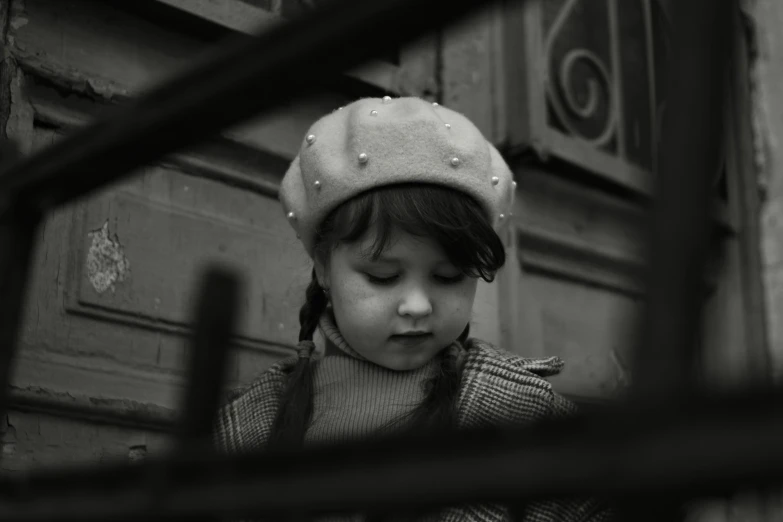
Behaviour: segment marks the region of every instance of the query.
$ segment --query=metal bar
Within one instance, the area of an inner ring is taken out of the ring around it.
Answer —
[[[652,210],[651,245],[652,266],[647,295],[646,318],[635,354],[632,377],[634,395],[639,400],[686,400],[697,384],[696,336],[701,326],[701,282],[706,264],[710,221],[709,210],[713,195],[710,189],[711,167],[720,150],[723,101],[724,79],[729,53],[731,0],[690,0],[673,4],[674,47],[667,85],[667,109],[662,122],[662,139],[656,176],[657,192]]]
[[[229,341],[238,321],[239,278],[232,272],[224,268],[213,266],[203,275],[203,285],[195,312],[194,332],[191,343],[187,390],[184,397],[183,414],[178,435],[179,443],[184,447],[196,444],[207,442],[214,428],[215,417],[219,407],[228,364]]]
[[[18,337],[26,301],[25,289],[33,256],[37,231],[41,220],[38,213],[26,209],[14,208],[0,217],[0,390],[0,416],[5,416],[8,407],[9,387],[14,359],[14,350]]]
[[[14,206],[0,213],[0,416],[5,416],[8,407],[9,395],[9,387],[13,366],[15,349],[26,301],[25,288],[29,275],[31,261],[33,257],[37,230],[41,221],[40,214],[22,206]],[[6,163],[19,155],[17,148],[8,140],[0,140],[0,157]]]
[[[46,521],[138,520],[144,512],[149,499],[144,480],[157,467],[165,467],[172,476],[171,491],[161,502],[156,521],[196,515],[229,518],[279,515],[294,509],[302,513],[362,511],[369,509],[392,512],[401,506],[411,510],[458,503],[493,501],[515,503],[576,494],[631,501],[636,498],[713,495],[783,481],[783,452],[778,451],[783,429],[780,394],[759,393],[742,396],[722,396],[691,403],[674,412],[666,405],[631,411],[606,411],[607,415],[515,429],[471,431],[400,437],[300,451],[219,456],[198,451],[191,461],[160,461],[128,467],[34,472],[0,498],[0,519],[24,522]]]
[[[673,5],[673,50],[667,73],[667,110],[663,117],[661,138],[656,171],[656,191],[651,212],[650,249],[652,260],[646,303],[647,316],[634,354],[631,392],[636,401],[667,401],[672,409],[680,407],[697,393],[700,387],[698,367],[701,363],[697,338],[701,329],[702,288],[709,247],[710,209],[714,196],[711,189],[712,167],[722,145],[722,124],[726,66],[729,62],[729,41],[732,0],[691,0]],[[619,519],[638,522],[664,520],[684,520],[686,513],[682,505],[683,491],[662,499],[646,495],[645,501],[620,505]]]
[[[314,82],[356,65],[393,46],[404,43],[457,19],[485,4],[469,0],[375,0],[371,2],[352,0],[333,0],[309,14],[253,38],[240,36],[193,68],[118,109],[114,114],[24,160],[0,174],[0,209],[11,201],[26,201],[41,212],[84,195],[121,178],[129,171],[183,147],[195,144],[216,132],[293,99],[314,86]]]
[[[194,311],[194,329],[191,340],[188,380],[183,399],[182,415],[178,422],[174,451],[169,466],[149,477],[147,486],[153,498],[146,504],[147,513],[143,518],[154,518],[177,481],[175,474],[179,462],[186,462],[194,450],[209,448],[211,434],[214,428],[216,415],[219,407],[228,364],[229,342],[238,320],[238,291],[240,286],[237,276],[227,269],[216,265],[208,268],[200,279],[201,287]],[[207,521],[211,518],[202,516],[194,520]]]

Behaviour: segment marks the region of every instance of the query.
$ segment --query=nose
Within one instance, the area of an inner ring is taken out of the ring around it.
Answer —
[[[398,313],[403,316],[409,316],[415,318],[424,317],[432,313],[432,303],[427,293],[421,288],[417,287],[406,291],[402,298],[398,308]]]

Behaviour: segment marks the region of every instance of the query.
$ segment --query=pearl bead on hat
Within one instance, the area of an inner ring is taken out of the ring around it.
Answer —
[[[466,193],[480,203],[493,227],[499,228],[512,211],[515,185],[511,171],[497,150],[466,117],[446,107],[413,97],[364,98],[336,110],[315,122],[304,136],[299,153],[291,163],[282,181],[279,196],[289,223],[300,237],[309,255],[313,256],[313,243],[316,226],[343,202],[371,188],[399,183],[419,182],[447,186]]]

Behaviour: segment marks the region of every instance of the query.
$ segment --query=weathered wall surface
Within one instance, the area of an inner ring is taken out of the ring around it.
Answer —
[[[763,191],[763,201],[760,219],[762,242],[762,261],[766,293],[768,338],[776,380],[783,378],[783,89],[783,30],[783,3],[775,0],[752,0],[744,3],[754,31],[757,45],[757,56],[751,71],[751,78],[754,89],[754,104],[752,117],[756,133],[755,152],[760,175],[759,183]]]
[[[44,398],[68,404],[93,405],[119,413],[152,412],[170,420],[181,395],[194,290],[201,265],[216,260],[249,274],[240,310],[243,318],[235,344],[229,382],[247,381],[287,353],[298,332],[297,316],[307,275],[306,260],[279,208],[275,189],[309,124],[320,115],[346,102],[346,95],[327,92],[215,138],[197,151],[186,152],[140,170],[127,179],[51,213],[42,225],[30,283],[28,303],[12,381],[14,397]],[[9,116],[4,129],[27,152],[37,151],[165,77],[207,49],[208,42],[98,2],[30,0],[13,2],[9,13],[8,42]],[[2,470],[12,471],[61,462],[99,462],[109,458],[134,458],[160,448],[160,440],[141,428],[108,428],[82,418],[67,420],[39,411],[16,409],[4,421]]]
[[[117,414],[151,414],[160,421],[171,420],[181,397],[195,285],[202,265],[216,260],[247,275],[228,383],[247,382],[292,349],[298,334],[298,314],[312,267],[284,217],[277,200],[278,185],[307,130],[317,118],[357,97],[378,91],[367,83],[315,94],[217,136],[195,150],[184,151],[142,169],[120,182],[47,215],[40,232],[12,382],[15,405],[0,425],[3,454],[0,470],[10,472],[65,462],[99,462],[109,459],[132,459],[161,450],[165,438],[140,426],[113,429],[81,417],[66,419],[54,415],[56,407],[32,411],[21,403],[42,398],[62,404],[105,409]],[[16,0],[2,3],[6,47],[0,108],[5,132],[27,153],[38,151],[178,70],[217,42],[182,21],[181,14],[165,21],[113,4],[80,0]],[[424,41],[416,52],[401,50],[398,65],[384,64],[357,75],[418,96],[433,96],[435,57],[432,45]]]

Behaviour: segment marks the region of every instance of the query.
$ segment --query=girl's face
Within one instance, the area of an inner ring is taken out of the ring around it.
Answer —
[[[328,269],[316,262],[316,270],[321,284],[330,289],[332,304],[336,321],[341,333],[350,346],[365,358],[381,366],[395,370],[410,370],[422,366],[460,335],[469,321],[477,287],[477,278],[464,275],[448,260],[439,245],[429,239],[416,237],[403,232],[395,233],[386,250],[378,260],[373,261],[361,254],[368,251],[374,240],[373,234],[352,244],[340,244],[332,253]]]

